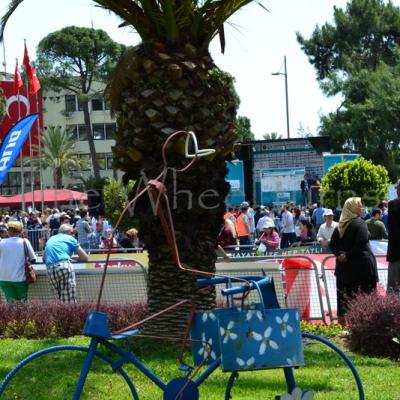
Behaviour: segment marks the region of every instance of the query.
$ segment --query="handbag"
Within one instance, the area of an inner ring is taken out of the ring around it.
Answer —
[[[24,242],[24,251],[25,263],[24,263],[26,282],[29,284],[36,282],[37,279],[36,274],[30,261],[29,256],[28,248],[25,239]]]

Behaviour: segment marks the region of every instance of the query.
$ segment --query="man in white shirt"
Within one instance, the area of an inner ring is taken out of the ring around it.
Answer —
[[[338,225],[338,223],[334,221],[333,220],[333,211],[330,209],[326,209],[324,212],[323,216],[325,221],[319,228],[317,235],[317,240],[321,247],[324,248],[329,248],[330,239],[331,239],[333,232]]]
[[[289,247],[291,244],[295,242],[296,238],[294,222],[294,219],[292,213],[288,210],[290,210],[290,205],[283,206],[285,211],[282,213],[281,220],[281,233],[282,231],[281,240],[281,249]]]
[[[267,221],[275,223],[274,222],[274,221],[270,216],[269,211],[266,209],[264,209],[263,214],[257,223],[256,228],[257,235],[260,234],[263,228],[263,227]]]

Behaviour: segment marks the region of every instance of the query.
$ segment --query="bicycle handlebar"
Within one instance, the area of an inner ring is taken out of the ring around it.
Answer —
[[[256,284],[255,280],[250,281],[248,286],[246,285],[242,285],[230,288],[222,289],[221,293],[226,296],[237,294],[256,289],[258,287],[264,286],[265,285],[271,282],[270,278],[268,277],[261,277],[261,280],[260,278]]]
[[[222,277],[204,278],[200,278],[196,280],[196,284],[200,286],[204,286],[228,283],[229,282],[233,282],[236,280],[242,282],[245,280],[250,282],[251,281],[260,281],[266,277],[260,276],[238,276],[236,277]]]

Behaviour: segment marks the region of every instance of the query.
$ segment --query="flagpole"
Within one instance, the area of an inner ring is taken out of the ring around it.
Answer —
[[[22,150],[21,148],[20,155],[20,172],[21,186],[22,206],[22,211],[26,212],[25,211],[25,187],[24,176],[23,161],[23,157]],[[17,88],[17,94],[18,114],[18,121],[22,120],[21,119],[21,107],[20,103],[19,86]],[[18,68],[18,59],[16,59],[16,65]],[[16,67],[16,72],[14,73],[17,73],[17,69]],[[16,77],[13,78],[16,79]]]
[[[36,209],[35,208],[34,203],[34,189],[33,175],[32,154],[32,135],[30,131],[29,136],[29,150],[30,170],[30,182],[32,201],[32,210]],[[27,79],[26,86],[27,92],[28,104],[30,104],[30,90],[29,92],[30,87],[29,83],[29,79]],[[24,39],[24,46],[26,50],[26,39]]]
[[[5,43],[5,39],[3,36],[3,58],[4,62],[3,60],[4,72],[4,79],[6,80],[7,69],[6,66],[6,52]]]

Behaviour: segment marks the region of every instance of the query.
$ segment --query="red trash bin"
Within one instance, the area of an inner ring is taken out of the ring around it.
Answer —
[[[311,290],[312,262],[306,259],[288,258],[283,260],[282,266],[283,266],[285,273],[287,304],[289,308],[293,307],[299,309],[302,318],[310,318],[311,300]]]

